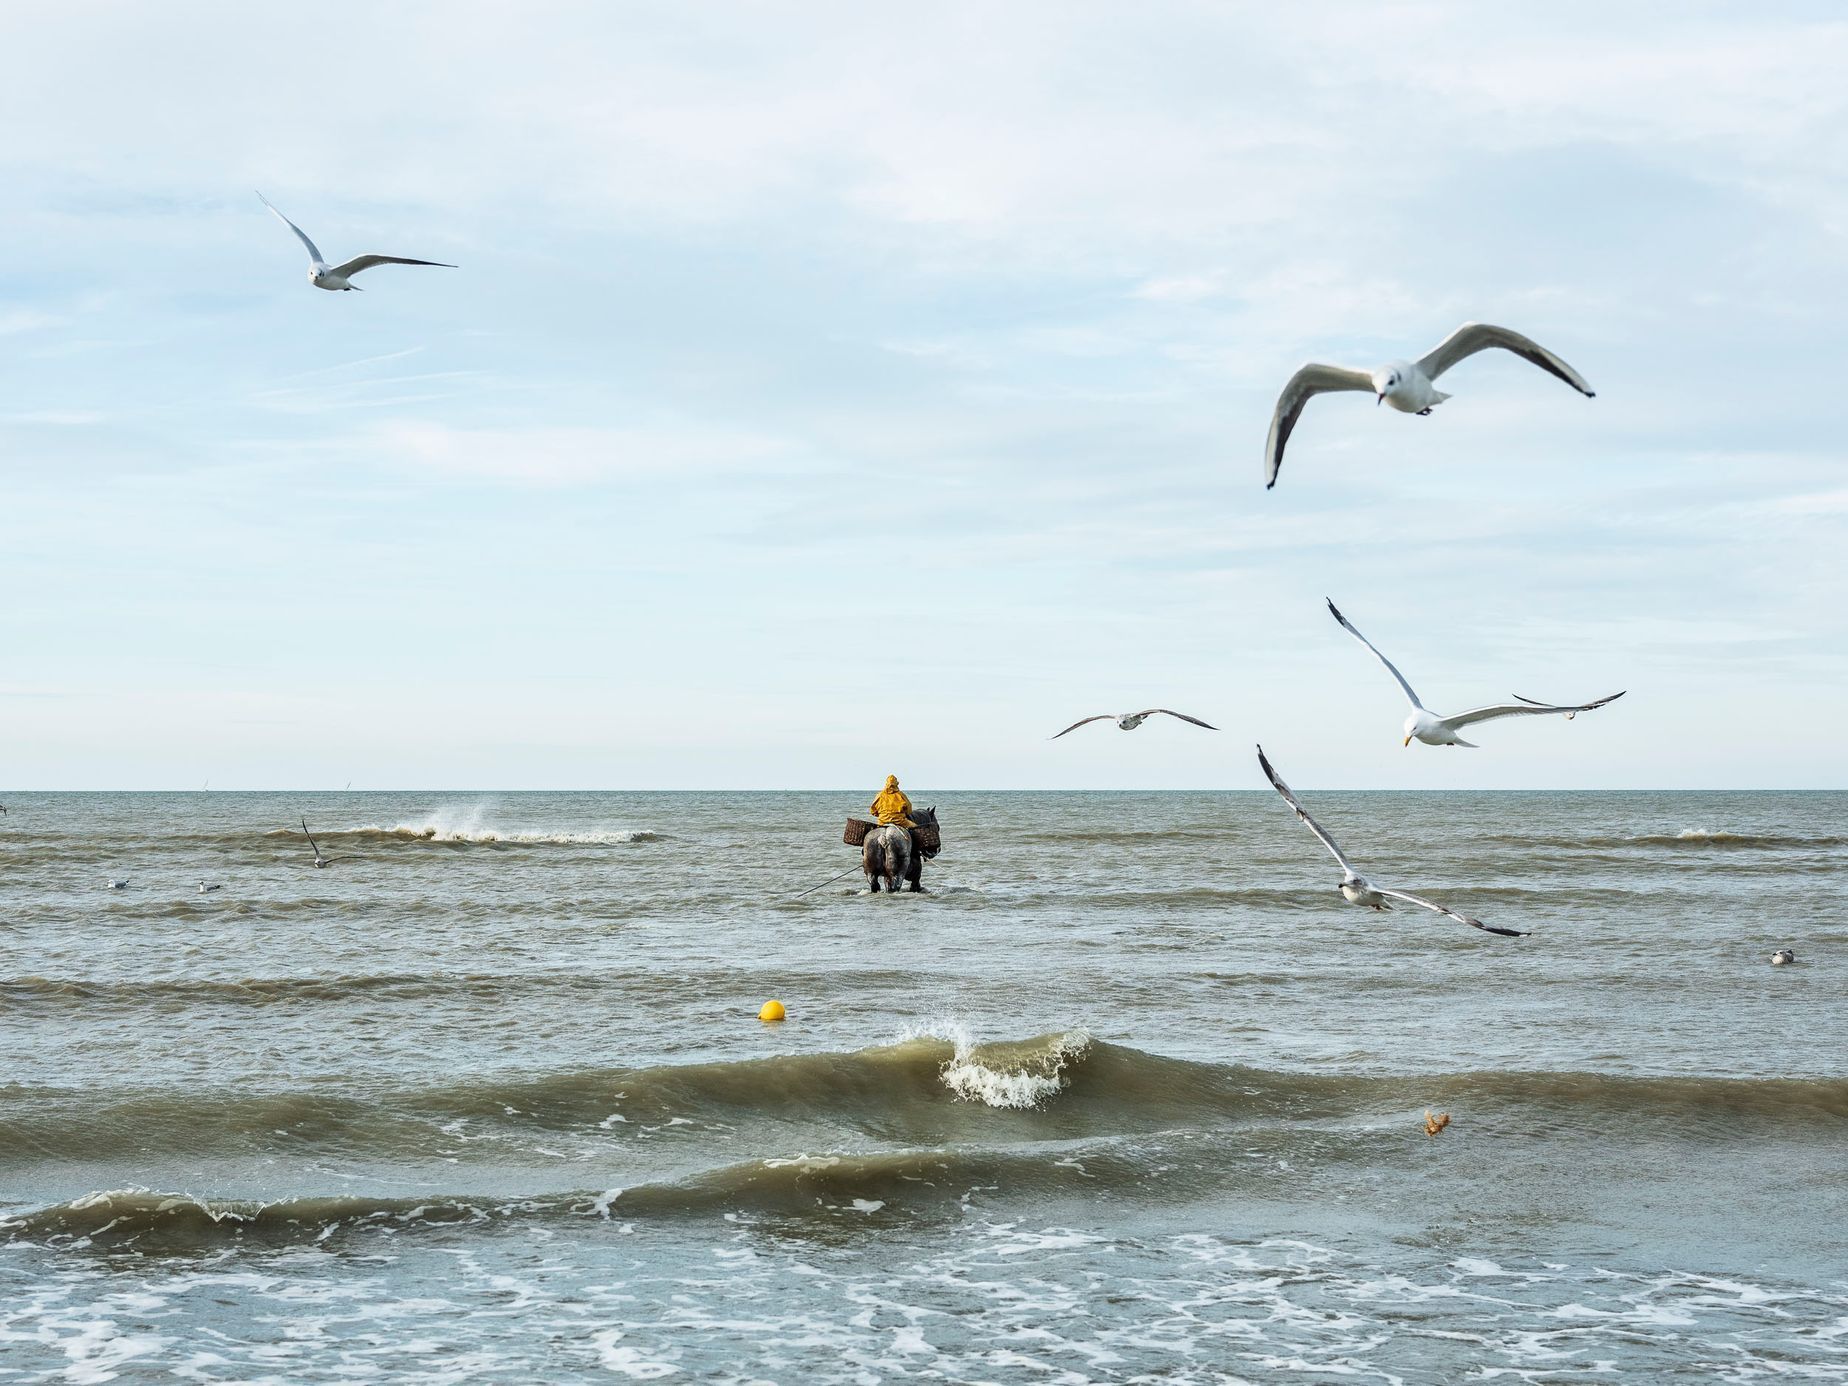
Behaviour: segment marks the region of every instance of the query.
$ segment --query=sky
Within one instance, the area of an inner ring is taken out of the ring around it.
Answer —
[[[1848,785],[1848,462],[1840,382],[1848,376],[1848,24],[1835,4],[1104,3],[782,4],[365,3],[313,7],[12,0],[0,12],[0,655],[0,786],[15,788],[876,788],[886,773],[931,788],[1259,788],[1255,741],[1299,788],[1837,788]],[[1466,319],[1506,324],[1554,348],[1596,387],[1592,400],[1503,353],[1472,357],[1442,381],[1455,398],[1425,419],[1330,395],[1304,413],[1274,492],[1262,487],[1262,450],[1276,393],[1298,364],[1416,358]],[[1627,689],[1607,710],[1482,727],[1480,751],[1400,746],[1405,705],[1387,675],[1325,613],[1331,596],[1441,712],[1522,695],[1576,702]],[[259,188],[336,259],[371,250],[459,264],[368,271],[357,294],[322,293]],[[1048,741],[1076,717],[1155,705],[1206,718],[1217,734],[1158,718],[1128,736],[1103,723]]]

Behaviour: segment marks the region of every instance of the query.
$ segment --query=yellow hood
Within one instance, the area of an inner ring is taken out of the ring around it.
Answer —
[[[911,804],[908,798],[898,787],[897,776],[888,775],[884,788],[871,805],[871,811],[880,825],[896,824],[908,828],[917,826],[908,816]]]

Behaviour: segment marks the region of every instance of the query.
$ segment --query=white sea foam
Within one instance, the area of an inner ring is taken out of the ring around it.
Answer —
[[[951,1019],[909,1029],[900,1042],[929,1038],[950,1041],[955,1051],[940,1071],[943,1083],[957,1097],[997,1108],[1026,1109],[1036,1108],[1065,1089],[1067,1065],[1083,1057],[1091,1043],[1091,1035],[1079,1029],[1053,1037],[1045,1047],[1016,1053],[1011,1062],[996,1067],[993,1056],[975,1057],[978,1045],[964,1024]]]
[[[621,1345],[621,1341],[626,1335],[623,1330],[612,1328],[593,1333],[591,1342],[598,1352],[600,1365],[608,1370],[637,1379],[655,1379],[677,1373],[679,1368],[668,1362],[648,1359],[636,1349]]]
[[[617,845],[658,840],[660,834],[653,829],[579,825],[540,828],[504,826],[496,821],[497,805],[490,800],[466,805],[439,805],[421,816],[393,822],[371,822],[355,825],[315,824],[316,835],[325,838],[352,837],[383,837],[462,844],[567,845]],[[267,837],[300,837],[299,829],[286,827],[269,830]]]
[[[342,837],[381,838],[461,844],[554,845],[618,845],[657,841],[662,834],[648,828],[510,828],[491,823],[482,812],[460,814],[438,811],[419,818],[390,823],[371,822],[357,825],[316,827],[317,836],[328,840]],[[300,837],[299,830],[278,828],[264,834],[269,837]]]
[[[369,824],[344,831],[359,835],[377,835],[438,842],[485,844],[554,845],[617,845],[658,840],[658,833],[647,829],[593,829],[571,830],[510,829],[485,824],[459,825],[425,819],[421,822],[403,822],[389,825]]]
[[[1499,1277],[1511,1275],[1495,1262],[1486,1258],[1472,1257],[1458,1257],[1452,1264],[1457,1271],[1466,1276],[1477,1277]]]
[[[518,830],[484,827],[477,829],[444,828],[426,823],[401,823],[387,826],[371,824],[348,830],[357,835],[378,835],[439,842],[488,844],[499,843],[530,845],[614,845],[657,840],[657,833],[644,829],[570,831]]]
[[[171,1342],[170,1338],[149,1333],[124,1333],[109,1319],[97,1319],[82,1325],[75,1333],[58,1343],[69,1362],[61,1374],[67,1381],[77,1383],[101,1383],[117,1379],[121,1369],[136,1359],[157,1353]]]

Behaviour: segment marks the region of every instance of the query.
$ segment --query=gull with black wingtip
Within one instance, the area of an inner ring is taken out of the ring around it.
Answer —
[[[1486,349],[1506,349],[1564,381],[1589,398],[1596,395],[1582,377],[1560,357],[1523,335],[1499,326],[1467,322],[1417,362],[1398,360],[1368,371],[1320,363],[1304,364],[1289,380],[1277,401],[1265,449],[1266,489],[1276,485],[1286,444],[1308,400],[1323,392],[1374,392],[1377,404],[1388,404],[1398,411],[1425,416],[1451,396],[1435,388],[1434,380],[1462,360]]]
[[[1514,695],[1516,703],[1483,706],[1443,718],[1425,708],[1408,682],[1398,669],[1347,620],[1329,599],[1328,608],[1339,624],[1374,654],[1399,684],[1412,708],[1403,725],[1405,747],[1415,739],[1425,744],[1477,748],[1477,744],[1462,739],[1457,733],[1461,729],[1478,723],[1514,716],[1559,714],[1570,720],[1580,712],[1601,707],[1623,696],[1624,691],[1581,705],[1552,705]]]
[[[1164,714],[1212,731],[1218,729],[1199,719],[1164,708],[1151,708],[1136,713],[1100,714],[1082,719],[1048,739],[1057,739],[1083,725],[1097,721],[1112,720],[1121,731],[1134,731],[1153,715]]]
[[[1506,937],[1524,937],[1524,932],[1490,925],[1408,892],[1381,887],[1356,871],[1337,843],[1307,812],[1271,764],[1260,745],[1257,749],[1260,766],[1272,785],[1293,810],[1298,818],[1330,852],[1344,871],[1338,891],[1349,903],[1382,911],[1391,909],[1390,901],[1401,901],[1433,912],[1482,931]]]
[[[301,828],[314,852],[314,858],[313,865],[317,868],[325,868],[335,861],[353,859],[350,855],[331,857],[325,856],[307,828],[304,816],[301,822]]]
[[[309,279],[313,286],[327,291],[358,291],[358,286],[350,282],[352,276],[367,269],[386,264],[440,267],[458,267],[449,263],[374,254],[360,255],[336,265],[328,265],[312,240],[259,192],[258,196],[275,216],[288,226],[306,249],[310,259]]]

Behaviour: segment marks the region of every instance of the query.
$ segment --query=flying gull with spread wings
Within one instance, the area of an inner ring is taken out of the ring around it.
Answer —
[[[1490,925],[1408,892],[1380,887],[1356,871],[1337,843],[1307,812],[1268,760],[1260,745],[1257,749],[1260,766],[1273,786],[1309,830],[1330,852],[1343,870],[1343,878],[1337,890],[1349,903],[1382,911],[1390,909],[1389,901],[1401,901],[1433,912],[1491,934],[1510,937],[1524,937],[1524,932]]]
[[[458,267],[449,263],[374,254],[360,255],[336,265],[329,265],[311,239],[258,191],[258,196],[275,216],[288,226],[306,249],[310,259],[309,280],[315,287],[330,291],[358,291],[358,286],[350,282],[352,276],[364,270],[386,264],[444,267]]]
[[[301,822],[302,831],[307,838],[314,852],[314,860],[313,865],[317,868],[325,868],[334,861],[352,859],[350,855],[331,857],[325,856],[307,828],[304,816]]]
[[[1444,342],[1415,362],[1397,360],[1367,371],[1315,362],[1303,365],[1291,378],[1277,400],[1265,450],[1266,489],[1276,485],[1286,444],[1307,402],[1320,393],[1349,391],[1375,393],[1376,404],[1390,404],[1398,411],[1426,416],[1450,395],[1435,389],[1434,380],[1462,360],[1481,351],[1497,348],[1508,350],[1564,381],[1589,398],[1596,394],[1567,362],[1527,337],[1505,328],[1481,323],[1466,323],[1454,331]]]
[[[1101,720],[1113,721],[1120,730],[1133,731],[1153,715],[1164,714],[1209,730],[1218,730],[1212,725],[1193,717],[1163,708],[1151,708],[1140,712],[1116,714],[1101,714],[1081,719],[1048,739],[1056,739],[1081,726]]]
[[[1625,695],[1624,691],[1581,705],[1552,705],[1514,695],[1517,702],[1483,706],[1447,717],[1441,717],[1426,709],[1402,673],[1346,619],[1330,599],[1327,606],[1340,625],[1375,655],[1399,684],[1412,708],[1403,725],[1404,745],[1408,746],[1414,738],[1428,745],[1478,747],[1456,735],[1461,729],[1479,723],[1506,717],[1529,715],[1563,715],[1569,720],[1581,712],[1601,707]]]

